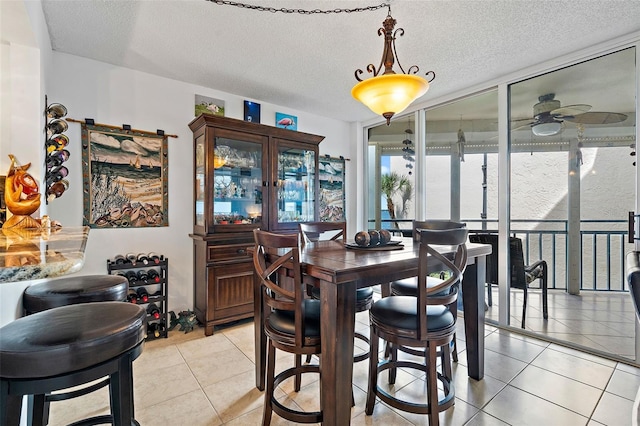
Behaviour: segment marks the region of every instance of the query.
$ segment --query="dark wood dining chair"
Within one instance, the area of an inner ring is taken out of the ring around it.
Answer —
[[[320,365],[302,364],[297,360],[296,365],[275,375],[276,349],[291,353],[295,355],[318,354],[321,363],[320,316],[320,301],[305,297],[305,288],[303,284],[299,255],[299,234],[276,234],[254,229],[255,248],[253,258],[255,272],[260,281],[264,310],[264,330],[267,337],[267,361],[263,419],[262,425],[269,425],[273,412],[287,420],[299,423],[322,423],[322,411],[308,412],[297,411],[285,406],[274,397],[274,389],[286,379],[296,376],[296,392],[299,388],[298,378],[301,373],[320,373]]]
[[[542,291],[543,311],[543,318],[548,320],[548,299],[547,295],[548,291],[548,270],[546,261],[542,260],[535,261],[529,265],[525,264],[522,240],[516,237],[509,237],[509,249],[511,280],[511,288],[523,290],[523,304],[521,328],[525,328],[527,302],[529,285],[536,280],[540,279],[540,287]],[[493,252],[486,257],[487,305],[492,306],[491,286],[499,284],[498,277],[498,235],[494,233],[469,234],[469,241],[475,243],[490,244]]]
[[[311,222],[299,223],[299,230],[304,243],[313,242],[320,240],[346,240],[346,222],[319,222]]]
[[[346,222],[308,222],[299,224],[299,229],[303,242],[313,242],[323,238],[323,236],[330,240],[340,240],[344,241],[346,238]],[[369,309],[373,303],[373,288],[369,287],[356,290],[356,312],[363,312]],[[368,349],[354,356],[354,363],[368,359],[369,355]],[[365,335],[355,331],[355,338],[365,342],[368,348],[369,344],[369,338]],[[319,288],[313,287],[311,291],[312,298],[320,299],[320,293]]]
[[[455,401],[451,360],[451,343],[454,338],[457,318],[448,307],[457,301],[458,287],[462,279],[462,270],[467,261],[467,250],[465,245],[468,231],[464,223],[449,222],[449,227],[419,229],[419,258],[416,296],[399,296],[387,297],[375,302],[370,310],[370,322],[371,354],[377,354],[380,338],[390,343],[392,347],[401,346],[420,348],[426,362],[419,362],[413,359],[400,360],[395,357],[379,362],[376,356],[370,356],[368,387],[365,414],[372,415],[376,397],[390,406],[408,412],[428,415],[429,426],[439,425],[439,413],[453,406]],[[386,370],[394,370],[398,368],[412,368],[426,373],[426,403],[422,404],[403,400],[387,392],[378,385],[378,375]],[[452,271],[449,277],[431,288],[427,288],[427,274],[435,265]],[[453,260],[439,253],[432,245],[447,245],[456,247]],[[437,367],[437,359],[439,350],[442,355],[441,372]],[[442,383],[443,398],[439,398],[438,380]]]
[[[392,296],[417,296],[417,277],[412,277],[392,282],[390,286],[390,291]],[[418,242],[420,235],[420,229],[427,229],[436,227],[445,229],[452,226],[453,222],[445,220],[440,220],[420,221],[414,220],[412,226],[412,235],[414,242]],[[439,285],[443,280],[447,272],[443,270],[438,277],[427,276],[426,284],[428,289]],[[453,349],[452,354],[454,362],[458,362],[458,356],[456,339],[454,335],[453,344]],[[448,306],[454,316],[457,316],[458,307],[456,302]],[[462,265],[463,271],[466,265]],[[412,352],[409,348],[407,351]],[[389,355],[387,350],[387,356]]]

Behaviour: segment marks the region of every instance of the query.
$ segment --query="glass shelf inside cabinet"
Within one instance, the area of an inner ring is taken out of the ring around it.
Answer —
[[[255,143],[216,137],[214,153],[214,220],[216,225],[239,224],[259,224],[262,220],[262,145]]]
[[[278,154],[278,174],[277,188],[278,208],[278,219],[279,223],[288,222],[306,222],[315,220],[315,188],[314,184],[316,172],[315,167],[315,152],[302,149],[281,147]]]

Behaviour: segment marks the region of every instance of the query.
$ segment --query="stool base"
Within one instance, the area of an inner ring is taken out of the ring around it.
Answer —
[[[68,399],[89,393],[109,384],[110,394],[111,415],[99,416],[75,422],[73,426],[110,423],[116,426],[140,425],[134,418],[133,379],[132,363],[142,352],[144,341],[133,348],[117,357],[111,359],[100,364],[67,374],[51,377],[22,379],[0,378],[0,424],[10,426],[19,426],[21,413],[21,402],[22,396],[29,396],[28,426],[43,426],[48,423],[49,403],[55,401]],[[105,380],[81,390],[61,394],[49,395],[53,391],[65,389],[91,382],[109,376]]]

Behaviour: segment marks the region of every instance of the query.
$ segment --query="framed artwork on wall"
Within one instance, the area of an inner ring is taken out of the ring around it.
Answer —
[[[320,187],[319,200],[320,221],[345,221],[345,159],[341,157],[336,158],[326,155],[319,158],[319,181]]]
[[[82,124],[83,210],[83,224],[95,228],[131,228],[168,226],[168,151],[167,136],[134,130],[125,130],[114,126]]]
[[[244,103],[244,120],[249,122],[260,123],[260,105],[261,104],[245,100]]]
[[[293,130],[297,130],[297,117],[292,115],[284,114],[285,113],[276,112],[275,117],[276,123],[276,127],[288,129]]]
[[[225,101],[223,100],[217,99],[196,94],[195,97],[195,115],[196,117],[203,113],[212,115],[221,116],[225,116]]]

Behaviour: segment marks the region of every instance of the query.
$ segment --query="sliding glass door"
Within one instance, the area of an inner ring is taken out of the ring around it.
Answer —
[[[548,319],[542,316],[542,290],[529,290],[525,329],[596,350],[635,359],[635,317],[625,280],[624,254],[634,247],[627,242],[627,216],[636,204],[635,123],[636,84],[635,49],[629,48],[513,84],[509,86],[510,214],[510,234],[521,239],[526,265],[543,259],[548,266]],[[512,288],[510,312],[512,325],[520,325],[524,300],[524,291]],[[539,287],[540,279],[531,281],[531,287]]]

